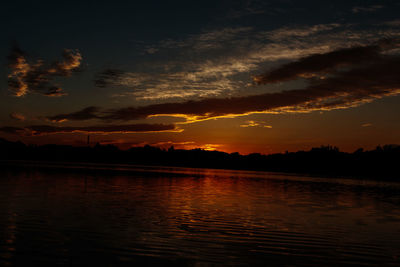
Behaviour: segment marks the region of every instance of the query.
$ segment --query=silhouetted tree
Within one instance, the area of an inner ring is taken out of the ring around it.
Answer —
[[[314,148],[308,151],[289,152],[266,155],[255,153],[247,155],[242,155],[236,152],[230,154],[218,151],[208,151],[201,149],[186,150],[176,149],[172,146],[167,150],[147,145],[143,147],[133,147],[127,150],[121,150],[113,145],[102,145],[97,143],[93,146],[75,147],[71,146],[50,144],[41,146],[33,145],[27,146],[21,142],[11,142],[0,138],[0,160],[19,160],[85,162],[110,163],[120,163],[154,165],[215,168],[258,170],[303,173],[322,175],[339,175],[386,178],[400,179],[398,164],[400,160],[400,145],[390,144],[382,146],[377,146],[375,150],[366,151],[361,148],[352,153],[341,152],[337,147],[328,145]],[[6,167],[4,161],[1,166]]]

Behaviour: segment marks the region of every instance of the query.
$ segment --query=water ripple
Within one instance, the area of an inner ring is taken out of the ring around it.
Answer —
[[[400,193],[400,186],[353,182],[326,181],[321,178],[314,181],[306,177],[283,176],[246,172],[161,168],[141,167],[141,172],[92,174],[77,172],[63,172],[55,170],[38,170],[0,171],[0,265],[126,265],[138,264],[155,265],[250,265],[309,266],[391,266],[400,265]],[[143,174],[150,169],[152,174]]]

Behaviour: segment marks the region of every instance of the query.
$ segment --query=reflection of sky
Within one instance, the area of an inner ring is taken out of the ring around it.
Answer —
[[[165,261],[170,258],[191,259],[200,261],[226,264],[227,258],[233,263],[258,265],[273,255],[275,260],[300,263],[307,259],[307,265],[339,265],[343,262],[364,263],[375,263],[382,265],[397,265],[400,249],[398,225],[400,218],[398,184],[319,178],[313,178],[254,172],[177,168],[149,168],[150,172],[161,171],[157,174],[122,175],[116,171],[113,175],[97,173],[83,175],[78,172],[59,172],[56,180],[52,172],[2,172],[0,183],[0,207],[4,214],[0,218],[0,259],[3,263],[62,262],[84,261],[99,262],[137,261],[140,256],[156,257]]]
[[[0,59],[1,66],[7,66],[6,58],[13,40],[17,42],[31,64],[42,58],[46,62],[60,61],[63,49],[78,49],[83,58],[79,72],[67,76],[55,77],[51,82],[64,90],[68,95],[60,97],[48,97],[32,92],[22,97],[14,97],[7,84],[8,67],[0,68],[1,80],[0,126],[24,127],[31,125],[46,125],[76,127],[107,124],[172,123],[184,120],[180,118],[158,117],[129,121],[71,121],[60,124],[49,123],[44,117],[77,111],[90,106],[97,106],[105,109],[143,106],[160,103],[176,103],[213,97],[221,98],[272,93],[304,88],[309,81],[300,79],[265,85],[255,85],[251,78],[267,70],[315,53],[326,53],[336,49],[371,44],[383,38],[398,37],[400,23],[398,19],[399,4],[395,1],[301,1],[239,1],[233,4],[228,1],[204,1],[197,3],[147,1],[139,4],[127,3],[16,3],[8,4],[1,19],[3,26],[0,47],[3,55]],[[361,146],[369,148],[386,143],[399,143],[400,130],[398,124],[399,96],[390,96],[357,107],[320,113],[316,111],[306,114],[257,114],[178,125],[182,132],[138,133],[94,133],[93,140],[100,142],[132,145],[167,143],[187,148],[198,147],[212,147],[229,152],[238,151],[243,153],[256,152],[266,153],[302,149],[329,143],[350,151]],[[77,144],[83,140],[84,133],[64,133],[41,136],[21,136],[3,133],[3,137],[14,140],[20,139],[29,143],[55,142]],[[106,80],[106,86],[96,87],[94,81],[108,68],[122,72]]]

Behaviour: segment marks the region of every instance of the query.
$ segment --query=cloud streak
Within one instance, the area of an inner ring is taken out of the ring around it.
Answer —
[[[272,128],[272,126],[270,125],[268,125],[264,122],[249,120],[251,121],[247,121],[243,124],[242,124],[238,126],[244,128],[253,127],[257,127],[268,128]]]
[[[247,78],[261,68],[273,65],[282,61],[291,61],[315,54],[325,54],[339,48],[349,48],[356,45],[360,46],[364,44],[367,39],[371,42],[379,40],[383,36],[400,36],[399,32],[390,27],[364,29],[358,25],[348,24],[330,23],[304,26],[298,25],[289,25],[272,30],[264,31],[249,27],[227,28],[202,32],[198,34],[190,35],[184,39],[173,40],[168,39],[144,48],[159,55],[151,55],[151,62],[144,62],[130,70],[120,71],[116,75],[112,72],[104,76],[102,71],[96,78],[95,83],[98,87],[112,87],[111,96],[115,98],[120,97],[134,99],[138,101],[172,101],[203,98],[233,96],[246,93],[253,88]],[[175,58],[166,62],[163,55]],[[143,49],[142,44],[138,50]]]
[[[20,97],[26,95],[31,92],[40,94],[51,97],[58,97],[66,94],[60,87],[51,83],[52,80],[57,77],[65,77],[69,76],[80,67],[82,59],[81,54],[76,50],[65,49],[62,55],[64,60],[54,62],[51,64],[45,64],[43,60],[38,60],[32,64],[28,62],[26,53],[24,52],[15,44],[12,49],[8,57],[8,66],[10,70],[8,77],[8,85],[9,89],[15,96]]]
[[[352,8],[352,12],[355,13],[372,12],[374,12],[380,9],[384,8],[384,6],[382,5],[372,5],[370,6],[356,6]]]
[[[259,84],[267,84],[287,81],[299,78],[309,78],[319,76],[323,78],[325,75],[331,73],[339,68],[342,68],[354,65],[358,65],[378,60],[382,57],[382,52],[398,47],[398,43],[393,40],[381,40],[377,45],[363,46],[358,46],[350,48],[341,49],[326,53],[313,55],[291,62],[260,75],[254,77],[254,81]]]
[[[190,36],[186,39],[180,40],[165,40],[156,46],[151,47],[151,51],[174,53],[179,53],[179,58],[186,59],[182,62],[152,62],[147,72],[141,67],[140,72],[134,71],[106,70],[96,75],[95,85],[99,87],[114,87],[113,89],[121,89],[125,91],[112,93],[113,97],[130,97],[141,100],[191,99],[189,98],[228,96],[245,89],[250,85],[242,78],[248,76],[262,64],[279,60],[285,60],[319,52],[325,52],[334,48],[337,42],[318,41],[314,40],[321,33],[327,34],[342,25],[336,24],[322,24],[309,27],[303,27],[291,28],[285,27],[274,31],[258,32],[249,27],[231,28],[225,28]],[[309,43],[305,38],[314,39]],[[303,39],[299,44],[299,38]]]
[[[258,84],[264,84],[274,82],[291,80],[301,77],[308,78],[309,84],[304,88],[256,95],[224,98],[210,98],[181,102],[154,104],[145,106],[103,110],[84,110],[68,114],[61,114],[48,117],[52,121],[98,119],[108,121],[126,121],[142,119],[153,116],[165,115],[185,117],[189,122],[219,117],[237,116],[254,113],[301,112],[310,112],[314,110],[328,110],[354,107],[383,97],[396,95],[400,93],[400,77],[397,72],[400,67],[400,55],[387,53],[399,46],[399,40],[382,40],[376,44],[362,47],[356,47],[349,49],[341,49],[323,54],[312,55],[269,71],[255,79]],[[309,78],[322,72],[326,76],[322,79]]]
[[[46,118],[53,122],[61,122],[69,120],[76,121],[80,121],[98,118],[100,119],[101,117],[97,115],[100,111],[100,108],[92,106],[90,106],[76,112],[64,114],[61,114]]]
[[[214,72],[206,66],[202,66],[195,70],[170,73],[162,73],[154,74],[127,72],[120,70],[114,70],[108,69],[98,74],[94,82],[97,87],[121,87],[128,88],[132,91],[121,93],[116,93],[112,95],[115,97],[121,97],[132,96],[139,100],[152,100],[178,98],[203,97],[217,96],[223,93],[231,91],[238,87],[238,83],[234,82],[227,78],[231,73],[221,73],[217,70]]]
[[[0,132],[25,136],[32,136],[52,134],[61,133],[74,133],[78,132],[85,133],[98,133],[102,134],[123,133],[151,132],[179,131],[181,131],[175,125],[171,124],[132,124],[130,125],[101,125],[95,126],[73,127],[64,127],[45,125],[37,125],[22,127],[0,127]]]
[[[22,121],[26,120],[26,116],[20,113],[15,112],[11,112],[13,113],[10,113],[9,117],[15,120]]]

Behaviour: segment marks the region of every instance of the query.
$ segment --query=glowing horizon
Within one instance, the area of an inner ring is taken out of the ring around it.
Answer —
[[[252,1],[235,5],[223,1],[207,2],[199,10],[173,5],[161,11],[148,4],[103,5],[91,6],[84,3],[79,11],[66,4],[56,10],[45,4],[27,5],[32,12],[45,12],[30,25],[31,15],[11,11],[3,18],[8,22],[3,39],[8,40],[0,45],[3,79],[0,87],[3,93],[0,122],[0,137],[13,141],[20,140],[29,144],[43,144],[48,143],[81,145],[88,133],[95,142],[117,145],[122,148],[146,144],[164,147],[170,143],[185,149],[196,148],[229,152],[270,154],[279,152],[303,150],[330,144],[350,153],[360,147],[371,149],[379,145],[400,143],[400,79],[398,73],[400,65],[400,25],[398,17],[400,6],[392,1],[379,1],[379,9],[372,4],[361,6],[348,2],[341,4],[333,2],[329,5],[314,0],[310,6],[300,3],[283,4],[278,1],[257,4]],[[107,14],[100,19],[96,14]],[[309,16],[315,12],[321,16]]]

